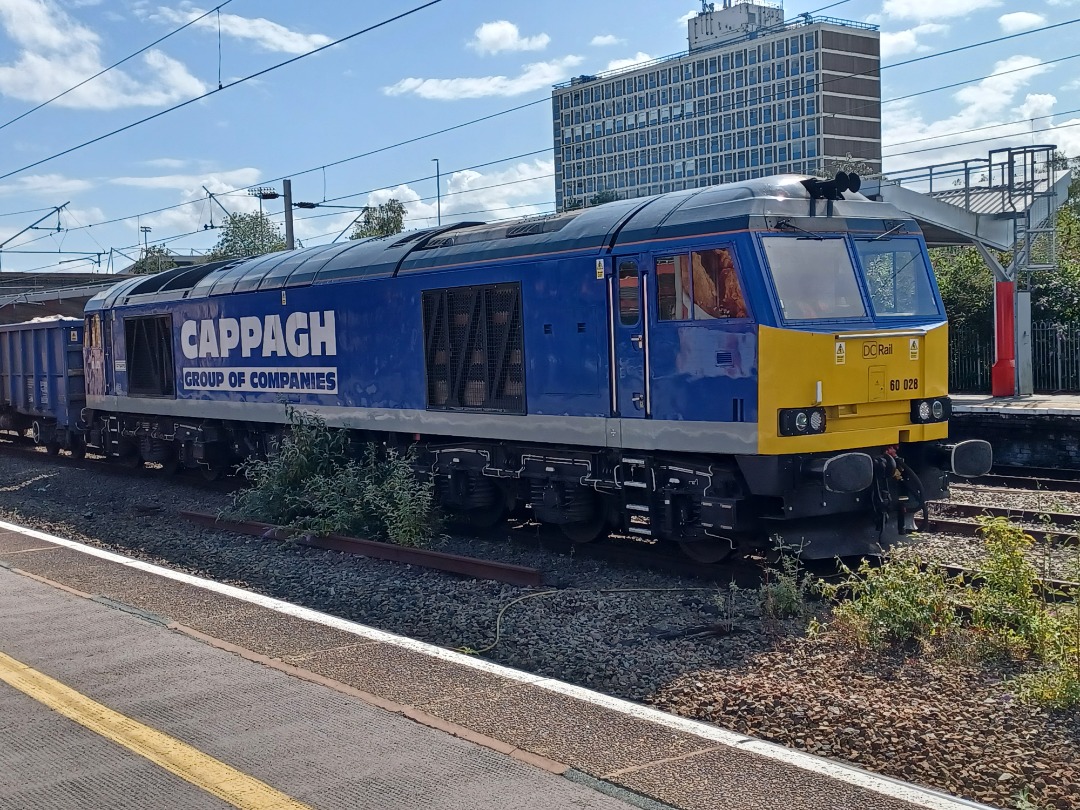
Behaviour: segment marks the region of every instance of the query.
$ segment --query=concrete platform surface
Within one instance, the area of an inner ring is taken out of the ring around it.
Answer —
[[[1014,413],[1019,414],[1051,416],[1080,416],[1080,394],[1041,395],[1009,397],[993,397],[989,395],[975,395],[955,394],[951,396],[953,413],[958,415],[995,413],[1008,414]]]
[[[6,655],[139,723],[146,724],[312,808],[585,808],[627,810],[624,802],[484,747],[419,724],[323,686],[306,682],[205,644],[147,619],[88,601],[8,570],[0,570],[0,648]],[[7,810],[76,807],[115,809],[161,807],[220,808],[230,805],[77,722],[66,718],[6,683],[0,683],[0,805]]]
[[[563,683],[500,666],[273,599],[42,533],[0,522],[0,808],[154,807],[407,808],[609,808],[757,810],[773,806],[801,810],[848,808],[959,810],[979,805]],[[251,791],[276,791],[278,798],[242,805],[198,786],[184,767],[212,776],[210,786],[252,782]],[[58,716],[81,700],[94,702],[86,714],[118,713],[114,726]],[[134,733],[139,744],[116,744],[102,728]],[[157,733],[165,765],[149,753]],[[75,690],[47,703],[48,690]]]

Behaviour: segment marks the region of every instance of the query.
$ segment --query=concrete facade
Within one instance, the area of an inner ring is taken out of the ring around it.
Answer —
[[[809,174],[851,161],[881,171],[880,64],[879,33],[874,25],[806,15],[784,24],[782,7],[771,4],[725,0],[725,7],[715,10],[712,3],[688,22],[689,51],[622,70],[577,78],[553,88],[552,101],[557,209],[592,204],[593,198],[629,198],[789,172]]]

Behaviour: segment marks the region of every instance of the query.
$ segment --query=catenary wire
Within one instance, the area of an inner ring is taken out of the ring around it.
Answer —
[[[420,5],[314,49],[230,82],[221,87],[212,89],[198,96],[179,103],[84,142],[1,175],[0,180],[7,178],[36,167],[121,133],[216,94],[265,75],[271,72],[385,26],[442,2],[444,0],[429,0]]]
[[[901,141],[883,145],[883,149],[889,149],[894,147],[935,140],[945,137],[949,137],[982,131],[990,129],[1027,123],[1072,114],[1080,113],[1080,108],[1073,109],[1040,116],[1036,116],[959,130],[942,134],[922,137],[905,141]],[[1025,135],[1029,132],[1017,133],[1017,135]],[[1053,129],[1056,127],[1050,127],[1046,129]],[[891,154],[884,157],[891,157]]]
[[[420,140],[477,123],[502,115],[549,101],[549,97],[544,97],[512,108],[465,122],[415,138],[388,145],[380,148],[346,158],[321,165],[321,166],[299,172],[295,172],[275,179],[279,180],[285,177],[292,177],[315,171],[321,171],[325,172],[326,168],[338,165],[367,156],[368,156]],[[1080,17],[1076,19],[1067,21],[1015,34],[974,43],[945,51],[938,52],[892,64],[883,66],[881,69],[896,67],[933,58],[971,49],[982,45],[989,44],[1011,39],[1020,36],[1060,27],[1080,21]],[[161,212],[193,204],[202,200],[193,200],[162,208],[140,214],[106,220],[99,223],[94,223],[88,226],[80,226],[84,228],[90,228],[96,225],[100,225],[127,220],[133,218]],[[853,76],[863,75],[858,72],[835,78],[819,83],[821,85]],[[971,82],[962,82],[947,86],[943,88],[933,88],[913,95],[920,95],[925,93],[934,92],[940,89],[947,89],[947,87]],[[241,189],[233,189],[233,190],[222,192],[216,196],[224,196],[230,194],[237,193]],[[1070,58],[1075,58],[1075,56],[1065,57],[1043,64],[1048,64]],[[1038,66],[1027,66],[1016,70],[1031,69]],[[422,6],[405,13],[412,13],[426,6]],[[897,157],[909,153],[899,153],[888,157]],[[260,184],[272,182],[274,180],[260,181]],[[992,75],[1002,75],[1013,71],[1006,71],[1001,74],[989,74]],[[719,112],[727,112],[730,108],[725,108]],[[345,196],[360,196],[362,193]],[[329,47],[335,43],[329,43],[331,44],[323,47]],[[996,126],[1004,126],[1008,124],[993,125]],[[951,134],[962,134],[962,131]],[[891,99],[887,101],[901,100],[899,99]],[[947,137],[947,135],[943,135],[935,137]],[[974,79],[973,81],[978,81],[981,79]],[[1059,115],[1068,113],[1058,113]],[[303,56],[310,55],[305,53]],[[972,141],[972,143],[977,142],[981,141]],[[415,181],[405,181],[408,182],[417,182]],[[1022,135],[1027,133],[1018,133]],[[344,199],[340,197],[335,199]],[[861,73],[865,74],[866,70]],[[381,186],[384,188],[389,186]],[[1030,119],[1024,119],[1025,121]]]
[[[232,0],[224,0],[215,8],[208,11],[173,30],[147,45],[92,75],[69,88],[0,125],[1,130],[23,119],[46,106],[132,59],[182,31],[232,2]]]

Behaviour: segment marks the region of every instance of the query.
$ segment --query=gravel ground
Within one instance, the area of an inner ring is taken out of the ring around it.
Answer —
[[[497,583],[473,581],[401,565],[205,530],[176,518],[178,509],[217,513],[230,497],[159,475],[122,479],[102,471],[52,466],[48,461],[5,454],[0,460],[0,514],[2,518],[271,595],[394,632],[449,647],[481,650],[495,642],[496,619],[504,607],[501,639],[485,658],[689,715],[1005,807],[1015,807],[1015,796],[1026,789],[1047,808],[1080,809],[1080,723],[1020,706],[1010,696],[1002,673],[956,668],[940,669],[919,660],[859,657],[823,638],[801,638],[800,623],[761,620],[755,594],[744,590],[732,596],[698,581],[641,570],[627,570],[515,543],[445,538],[440,549],[542,568],[555,592],[546,594]],[[668,638],[663,636],[732,618],[736,632],[723,636]],[[959,544],[978,545],[971,538],[948,538],[939,545],[954,562]],[[508,607],[511,601],[531,593],[538,594]]]
[[[950,487],[953,502],[1008,508],[1022,509],[1055,513],[1080,514],[1080,492],[1064,492],[1042,491],[996,487],[982,487],[952,483]]]
[[[1080,493],[1034,491],[991,487],[985,488],[963,485],[952,485],[952,502],[1042,512],[1080,515]],[[944,533],[928,532],[919,534],[913,541],[914,547],[928,559],[976,567],[985,556],[981,538]],[[1080,546],[1073,544],[1050,544],[1035,542],[1028,553],[1029,558],[1043,577],[1061,580],[1080,581]],[[1037,523],[1022,524],[1029,528],[1053,530],[1054,526]],[[1057,529],[1064,538],[1077,534],[1075,530],[1062,527]]]

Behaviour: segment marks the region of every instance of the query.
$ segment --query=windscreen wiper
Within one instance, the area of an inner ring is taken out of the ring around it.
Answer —
[[[900,223],[883,233],[877,236],[869,241],[877,241],[888,238],[892,234],[905,227],[905,223]]]
[[[805,238],[810,238],[819,241],[823,241],[824,237],[819,234],[813,233],[793,224],[787,219],[777,220],[773,227],[780,230],[788,230],[788,229],[805,234]]]

